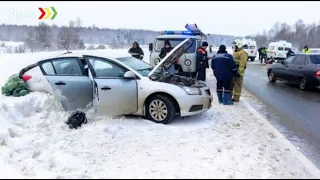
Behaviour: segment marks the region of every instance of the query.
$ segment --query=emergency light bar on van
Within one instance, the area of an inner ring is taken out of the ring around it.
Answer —
[[[163,35],[198,35],[193,33],[194,32],[188,31],[164,31]]]

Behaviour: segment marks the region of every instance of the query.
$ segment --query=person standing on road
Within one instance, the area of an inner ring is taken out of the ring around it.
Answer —
[[[207,51],[206,50],[208,46],[208,44],[207,42],[203,42],[201,47],[198,48],[196,56],[197,78],[199,80],[205,81],[206,79],[206,68],[209,68],[208,60],[212,58],[207,55]]]
[[[305,46],[302,52],[302,53],[306,54],[307,53],[311,53],[311,50],[307,47],[309,46]]]
[[[143,51],[140,47],[138,43],[138,42],[135,41],[132,46],[129,50],[128,53],[132,55],[132,57],[142,60],[144,56],[144,52]]]
[[[261,57],[260,62],[262,63],[263,58],[266,63],[267,55],[267,48],[265,47],[263,47],[261,53]]]
[[[164,47],[162,48],[161,49],[159,56],[162,60],[173,48],[172,46],[171,48],[171,43],[167,40],[165,40]],[[175,73],[175,68],[174,63],[173,65],[169,67],[169,74],[174,75]]]
[[[235,42],[233,47],[235,51],[233,54],[233,57],[237,66],[237,72],[234,78],[233,77],[232,90],[232,101],[238,102],[240,99],[243,83],[243,78],[245,71],[247,63],[248,57],[248,55],[243,49],[244,44],[240,41],[237,41]]]
[[[263,47],[261,47],[258,49],[259,57],[260,62],[261,60],[262,56],[261,58],[262,54]]]
[[[213,56],[211,63],[211,67],[216,78],[217,82],[217,90],[216,88],[218,99],[220,104],[222,103],[225,105],[232,105],[233,103],[231,100],[231,88],[232,80],[234,75],[237,71],[237,68],[232,55],[227,53],[225,45],[220,45],[219,50],[218,50],[216,55]]]
[[[287,53],[287,58],[291,56],[294,56],[295,54],[291,49],[291,47]]]

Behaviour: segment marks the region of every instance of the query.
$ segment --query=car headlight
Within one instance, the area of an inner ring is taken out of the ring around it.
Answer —
[[[187,87],[183,87],[183,88],[186,92],[188,95],[202,95],[201,89],[199,88],[193,88]]]

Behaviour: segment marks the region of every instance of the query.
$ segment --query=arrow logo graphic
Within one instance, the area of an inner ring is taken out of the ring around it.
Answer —
[[[41,12],[42,14],[38,17],[40,18],[37,18],[41,20],[44,16],[46,14],[44,10],[42,8],[38,8]]]
[[[43,16],[45,20],[47,20],[51,17],[51,20],[54,20],[57,14],[57,13],[54,7],[51,7],[52,12],[51,13],[50,8],[44,8],[44,11],[43,8],[39,7],[41,8],[37,8],[41,11],[41,14],[38,19],[40,20],[43,19]],[[52,17],[50,16],[52,15]]]

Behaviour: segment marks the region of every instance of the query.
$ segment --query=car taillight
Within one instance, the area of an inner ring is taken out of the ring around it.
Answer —
[[[22,78],[24,82],[26,82],[32,78],[32,76],[28,75],[22,75]]]
[[[316,73],[316,77],[320,77],[320,71],[319,69]]]

